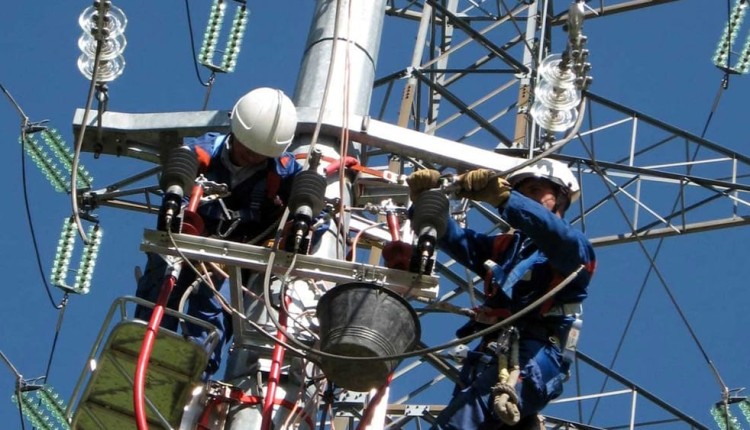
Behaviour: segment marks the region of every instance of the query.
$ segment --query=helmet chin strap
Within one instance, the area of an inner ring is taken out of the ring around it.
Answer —
[[[569,193],[559,185],[555,184],[557,191],[555,194],[556,201],[551,211],[557,214],[558,212],[562,217],[570,205]]]

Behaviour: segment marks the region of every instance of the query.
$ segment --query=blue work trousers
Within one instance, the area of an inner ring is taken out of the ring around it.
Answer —
[[[187,300],[187,314],[214,325],[217,329],[219,336],[219,342],[212,352],[203,376],[205,380],[219,369],[221,363],[223,346],[231,336],[231,319],[223,310],[219,301],[208,286],[201,283],[199,288],[191,292]],[[139,280],[136,292],[137,297],[156,303],[165,277],[167,263],[159,254],[147,253],[148,259],[143,275]],[[181,299],[186,290],[196,279],[196,274],[189,266],[183,265],[174,288],[168,300],[167,307],[181,311],[178,307]],[[187,323],[186,327],[187,333],[182,333],[200,344],[205,343],[209,333],[208,329],[197,325]],[[173,331],[177,331],[179,319],[165,314],[162,319],[160,326]],[[137,306],[135,312],[135,317],[147,321],[151,318],[152,308]],[[227,288],[220,288],[226,280],[213,276],[214,285],[226,294]]]
[[[456,386],[451,399],[446,407],[438,416],[432,429],[451,430],[480,430],[501,429],[505,425],[494,415],[492,403],[492,387],[498,382],[498,363],[496,355],[491,352],[470,351],[459,376],[464,388]],[[521,367],[520,376],[515,388],[519,398],[518,405],[522,420],[527,417],[535,415],[551,400],[557,398],[562,392],[563,385],[570,364],[564,361],[559,346],[552,342],[544,342],[534,339],[521,339],[519,343],[519,363]]]

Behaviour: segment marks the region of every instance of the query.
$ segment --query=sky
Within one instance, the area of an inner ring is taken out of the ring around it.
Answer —
[[[607,366],[622,343],[612,370],[707,426],[716,428],[707,410],[721,398],[721,386],[707,363],[714,365],[723,383],[732,390],[750,384],[750,345],[747,341],[750,266],[746,261],[749,227],[738,227],[665,239],[656,257],[657,274],[649,271],[648,259],[635,243],[597,248],[598,270],[591,286],[580,349]],[[70,196],[55,191],[18,145],[21,117],[4,94],[0,103],[0,142],[6,154],[0,161],[6,208],[0,233],[0,266],[6,278],[0,312],[5,322],[0,334],[0,350],[26,381],[45,375],[51,357],[47,383],[68,400],[110,304],[118,297],[135,293],[134,268],[146,262],[139,248],[143,229],[155,225],[152,216],[103,207],[97,211],[104,233],[90,294],[70,297],[63,313],[56,309],[64,294],[52,287],[50,301],[42,278],[48,278],[63,220],[71,214]],[[727,88],[717,97],[723,75],[710,61],[728,14],[725,1],[685,0],[585,22],[595,93],[699,136],[712,113],[705,138],[741,154],[748,154],[747,106],[750,84],[749,76],[731,76]],[[89,83],[76,68],[79,14],[90,2],[45,2],[32,8],[27,2],[5,2],[0,19],[1,84],[9,91],[31,121],[47,120],[71,146],[73,111],[84,106]],[[108,110],[122,112],[169,112],[202,110],[206,93],[194,69],[184,1],[145,2],[124,0],[114,2],[128,17],[125,72],[109,86]],[[237,97],[256,86],[273,86],[293,95],[313,7],[311,0],[248,1],[251,13],[236,72],[218,76],[207,109],[230,109]],[[376,78],[408,65],[416,29],[415,24],[391,24],[387,18]],[[139,162],[83,153],[80,161],[94,175],[94,188],[105,186],[147,166]],[[10,400],[18,377],[4,364],[0,366],[0,416],[9,428],[21,428],[18,411]],[[435,345],[463,321],[453,316],[433,316],[422,324],[428,340]],[[594,422],[603,425],[622,424],[629,397],[616,395],[607,406],[600,406]],[[189,0],[196,44],[200,45],[210,1]],[[446,401],[451,387],[443,382],[416,401],[435,404]],[[594,376],[583,383],[582,394],[598,393],[603,380]],[[576,413],[553,404],[549,413],[577,420]],[[639,399],[646,420],[664,418]],[[482,137],[464,142],[491,149],[497,143]],[[656,252],[657,240],[643,244],[652,255]],[[566,387],[566,396],[576,392],[572,381]],[[610,382],[605,391],[623,388]],[[748,33],[747,23],[740,33],[742,41]],[[207,70],[200,68],[201,80],[208,78]],[[632,324],[622,338],[632,312]],[[555,1],[558,10],[567,3]]]

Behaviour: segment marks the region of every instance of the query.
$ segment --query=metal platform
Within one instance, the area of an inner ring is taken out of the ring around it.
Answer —
[[[357,281],[368,282],[390,289],[409,298],[419,299],[429,302],[437,299],[439,290],[438,277],[418,274],[406,271],[360,263],[333,259],[316,256],[295,254],[279,250],[274,250],[264,247],[184,234],[172,234],[174,245],[165,231],[145,230],[140,250],[174,256],[182,255],[188,258],[210,262],[222,263],[245,268],[260,272],[270,269],[272,273],[282,275],[288,273],[292,276],[342,283]],[[276,254],[274,260],[270,257],[272,253]],[[272,260],[274,266],[268,266]],[[294,258],[294,265],[290,264]]]
[[[148,302],[130,297],[116,299],[112,307],[73,395],[67,414],[73,429],[88,430],[135,429],[133,390],[135,370],[148,322],[139,320],[125,319],[115,324],[101,348],[102,340],[116,309],[122,309],[121,315],[125,317],[124,303],[131,302],[153,306]],[[185,339],[182,335],[162,328],[158,332],[149,363],[145,390],[149,426],[153,429],[171,429],[179,427],[184,409],[195,387],[202,384],[201,376],[209,357],[218,340],[215,328],[211,327],[212,331],[204,345]],[[208,324],[168,309],[170,314],[208,327]],[[79,400],[76,403],[77,394],[86,378],[88,382]],[[70,410],[76,404],[75,412]]]

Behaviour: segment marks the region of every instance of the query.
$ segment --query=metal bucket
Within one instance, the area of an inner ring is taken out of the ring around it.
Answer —
[[[393,291],[372,284],[360,282],[338,285],[323,295],[317,304],[317,315],[320,325],[321,351],[331,354],[353,357],[382,357],[400,354],[411,350],[420,339],[421,329],[417,314],[407,301]],[[388,377],[399,364],[401,360],[361,361],[321,357],[321,368],[328,379],[337,385],[348,390],[363,392],[384,385]]]

